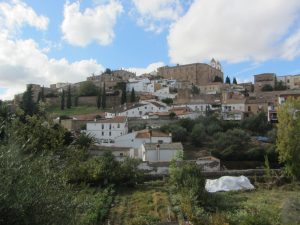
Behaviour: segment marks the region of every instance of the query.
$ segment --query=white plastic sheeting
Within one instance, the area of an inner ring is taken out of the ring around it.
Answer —
[[[217,179],[211,180],[213,179],[207,179],[206,182],[205,189],[209,192],[229,191],[244,190],[249,190],[254,189],[254,187],[251,183],[247,177],[243,176],[236,177],[232,176],[224,176]]]

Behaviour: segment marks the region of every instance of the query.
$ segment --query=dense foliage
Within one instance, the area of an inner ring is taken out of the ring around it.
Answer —
[[[97,94],[97,88],[93,82],[91,81],[84,81],[86,82],[82,82],[79,87],[79,96],[96,96]]]
[[[88,148],[93,142],[91,138],[82,134],[78,137],[74,137],[59,125],[54,123],[42,114],[30,116],[19,110],[13,115],[5,104],[0,104],[0,111],[1,132],[0,153],[0,224],[28,224],[32,225],[55,224],[101,224],[107,217],[114,195],[113,186],[125,185],[132,186],[142,178],[142,173],[136,173],[139,162],[134,159],[126,159],[122,162],[116,161],[111,152],[106,152],[103,156],[92,158],[88,156]]]
[[[191,143],[196,147],[205,147],[210,148],[214,156],[224,160],[249,160],[264,161],[264,155],[267,155],[271,162],[277,162],[277,157],[275,151],[275,147],[276,131],[270,123],[269,124],[265,113],[259,113],[257,115],[247,118],[240,122],[234,121],[227,121],[221,120],[215,116],[200,117],[195,120],[189,119],[182,119],[178,120],[174,123],[160,127],[163,132],[171,132],[173,136],[173,141],[178,141]],[[257,135],[265,136],[269,138],[269,143],[263,145],[258,143],[255,141]]]
[[[279,154],[279,160],[285,164],[285,168],[288,175],[293,177],[300,178],[300,134],[299,136],[300,128],[300,119],[299,115],[300,107],[300,98],[296,99],[292,98],[288,98],[284,105],[279,108],[278,113],[278,122],[279,120],[277,134],[278,134],[277,139],[277,150]]]

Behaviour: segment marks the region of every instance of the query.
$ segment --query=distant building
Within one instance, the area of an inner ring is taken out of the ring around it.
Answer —
[[[254,91],[256,92],[260,92],[265,85],[270,85],[273,89],[275,86],[276,75],[273,73],[262,73],[264,74],[260,74],[254,75]]]
[[[169,67],[171,66],[166,66],[158,68],[158,75],[168,79],[175,79],[180,82],[182,82],[186,81],[190,84],[197,85],[205,85],[213,82],[218,78],[223,81],[223,73],[221,69],[221,66],[216,62],[212,62],[211,65],[206,64],[202,63],[196,63],[192,64],[180,65]]]
[[[141,157],[143,161],[156,162],[168,162],[170,161],[176,156],[177,152],[181,152],[183,151],[183,147],[181,143],[154,144],[152,143],[145,143],[139,148],[139,152],[138,153]]]
[[[86,133],[96,138],[97,142],[102,143],[113,143],[115,139],[116,138],[120,136],[124,135],[128,133],[128,124],[127,117],[122,116],[118,116],[111,119],[99,120],[87,122],[86,127]]]
[[[152,100],[154,101],[143,101],[134,105],[131,107],[126,109],[118,114],[120,116],[124,116],[128,117],[135,118],[141,117],[149,113],[156,112],[166,112],[168,111],[170,107],[169,107],[165,104],[161,102],[159,102]]]
[[[300,89],[300,75],[287,75],[285,76],[277,76],[277,82],[283,81],[281,82],[289,89]]]

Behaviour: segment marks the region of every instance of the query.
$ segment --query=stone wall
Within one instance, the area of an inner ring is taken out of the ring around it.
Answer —
[[[78,106],[83,106],[96,107],[97,105],[97,96],[80,96],[82,97],[78,97]],[[106,98],[106,104],[107,108],[109,108],[116,107],[120,105],[120,96],[109,96],[109,94]],[[59,97],[46,97],[45,100],[47,104],[48,105],[52,107],[59,107],[61,103],[61,98]],[[72,98],[72,106],[74,106],[74,98]],[[65,105],[67,101],[67,98],[65,95]]]

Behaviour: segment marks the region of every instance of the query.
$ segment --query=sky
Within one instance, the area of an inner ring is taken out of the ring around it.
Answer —
[[[294,0],[271,0],[114,0],[62,0],[58,1],[48,0],[1,0],[0,5],[0,99],[8,100],[13,98],[14,94],[24,91],[27,83],[35,83],[47,86],[53,83],[62,82],[78,82],[84,80],[93,73],[98,74],[108,68],[113,70],[123,68],[140,74],[153,71],[159,66],[201,62],[209,63],[212,57],[220,61],[223,67],[224,76],[236,77],[239,82],[253,81],[253,75],[265,72],[271,72],[280,75],[289,75],[300,74],[300,0]]]

